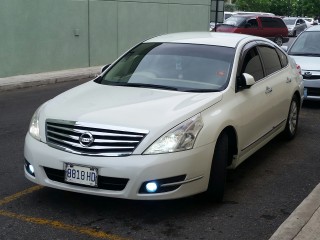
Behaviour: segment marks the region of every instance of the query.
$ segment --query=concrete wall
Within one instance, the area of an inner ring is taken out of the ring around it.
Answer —
[[[210,0],[0,0],[0,77],[82,67],[94,66],[112,62],[128,48],[145,39],[162,33],[185,31],[207,31],[210,15]]]

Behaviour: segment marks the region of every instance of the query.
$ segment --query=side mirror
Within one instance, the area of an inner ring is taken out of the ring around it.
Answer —
[[[297,26],[301,24],[299,23],[298,21],[296,24]]]
[[[112,64],[106,64],[108,65],[104,65],[101,69],[101,73],[102,73]]]
[[[249,74],[245,73],[241,74],[244,76],[246,85],[249,87],[250,87],[255,84],[255,81],[253,76]]]
[[[249,74],[245,73],[242,73],[237,79],[238,84],[238,88],[239,90],[251,88],[250,87],[255,84],[255,81],[253,76]]]
[[[286,53],[288,50],[288,46],[281,46],[281,50],[282,48]]]

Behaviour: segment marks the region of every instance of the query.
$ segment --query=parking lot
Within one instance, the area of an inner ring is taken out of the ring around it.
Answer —
[[[29,121],[34,111],[42,102],[81,82],[73,82],[6,92],[1,92],[0,99],[0,130],[1,134],[0,147],[0,220],[1,224],[0,239],[160,239],[268,239],[278,227],[311,191],[320,181],[319,172],[320,168],[319,151],[317,146],[319,133],[320,107],[319,103],[305,103],[301,111],[300,120],[300,128],[296,139],[290,142],[283,141],[280,137],[275,139],[255,154],[237,169],[229,172],[225,201],[221,204],[211,203],[202,195],[171,201],[133,201],[90,196],[57,190],[34,185],[25,179],[23,172],[23,151],[24,137],[28,128]]]

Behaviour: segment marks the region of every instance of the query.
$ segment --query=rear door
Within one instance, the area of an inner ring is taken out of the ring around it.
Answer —
[[[289,86],[292,82],[292,79],[290,79],[289,70],[288,66],[283,66],[282,61],[275,47],[270,45],[262,44],[258,46],[259,53],[261,57],[264,68],[265,73],[265,77],[264,81],[268,82],[267,83],[266,90],[265,94],[268,96],[268,107],[271,107],[269,112],[270,116],[269,120],[272,125],[270,130],[277,127],[281,124],[284,123],[287,117],[289,107],[288,104],[290,101],[291,95],[290,97],[291,91],[289,91]]]

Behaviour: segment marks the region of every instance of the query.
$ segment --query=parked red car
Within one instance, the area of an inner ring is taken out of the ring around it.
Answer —
[[[246,34],[258,36],[267,38],[277,43],[280,47],[284,43],[289,42],[288,33],[288,28],[280,17],[264,15],[234,15],[224,21],[224,23],[217,25],[216,30],[218,32],[229,32]]]

